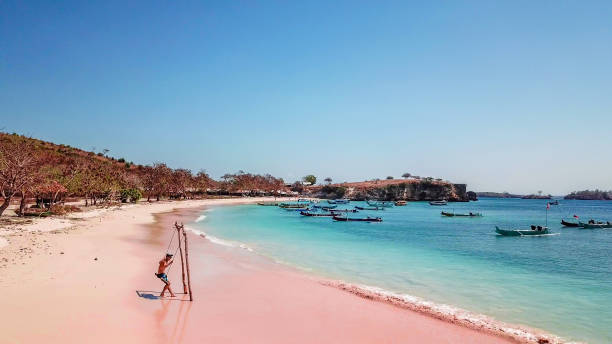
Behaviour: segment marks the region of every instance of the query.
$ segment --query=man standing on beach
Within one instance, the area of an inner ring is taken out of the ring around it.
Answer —
[[[173,263],[172,254],[167,253],[164,259],[160,260],[159,263],[158,271],[155,275],[162,280],[165,284],[164,288],[161,292],[160,297],[164,297],[165,292],[167,289],[170,293],[171,297],[176,297],[176,296],[172,291],[170,287],[170,281],[169,281],[165,272],[168,267]]]

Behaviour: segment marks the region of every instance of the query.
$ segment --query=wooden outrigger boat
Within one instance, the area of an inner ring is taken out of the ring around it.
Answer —
[[[445,200],[440,200],[438,201],[430,201],[429,203],[430,205],[439,206],[443,206],[448,204],[449,203]]]
[[[298,199],[297,202],[300,203],[315,203],[311,200],[307,199]]]
[[[337,204],[346,204],[350,203],[350,200],[348,199],[336,199],[335,202]]]
[[[359,211],[356,209],[330,209],[329,211],[332,213],[340,213],[338,212],[347,213],[356,213]]]
[[[303,216],[314,217],[332,217],[336,215],[332,213],[314,213],[306,211],[302,211],[299,213]]]
[[[366,200],[366,202],[369,206],[376,207],[383,207],[388,208],[393,207],[393,203],[388,201],[370,201]]]
[[[336,204],[336,201],[332,200],[327,200],[327,203],[330,204]]]
[[[308,207],[290,207],[286,208],[282,208],[286,211],[308,211],[311,209]]]
[[[378,217],[355,218],[352,218],[337,216],[333,216],[333,220],[347,222],[345,221],[364,222],[382,222],[382,218]]]
[[[406,206],[407,204],[407,202],[403,200],[399,200],[401,201],[396,201],[395,204],[395,206]]]
[[[355,209],[360,210],[383,210],[384,212],[385,208],[383,207],[376,207],[378,206],[370,207],[365,207],[355,206]]]
[[[546,227],[531,225],[531,229],[512,229],[508,230],[500,229],[497,225],[495,231],[495,232],[503,236],[527,236],[540,235],[549,234],[549,229]]]
[[[580,227],[580,223],[573,222],[569,222],[562,219],[561,222],[562,225],[566,227]]]
[[[281,208],[292,209],[296,209],[308,207],[304,204],[300,204],[286,203],[282,203],[278,205]]]
[[[590,222],[586,223],[579,222],[579,226],[582,228],[587,229],[608,228],[612,228],[612,223],[608,222],[602,222],[588,221]]]
[[[335,209],[338,206],[336,205],[326,205],[328,206],[323,205],[323,206],[316,205],[312,207],[317,208],[325,210]]]
[[[473,212],[465,213],[451,213],[443,211],[442,210],[441,215],[449,217],[480,217],[484,216],[480,213],[471,213]]]

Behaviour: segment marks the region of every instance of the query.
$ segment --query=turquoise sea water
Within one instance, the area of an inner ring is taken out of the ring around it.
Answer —
[[[546,200],[484,199],[477,202],[450,204],[444,207],[434,207],[425,202],[413,202],[404,207],[393,207],[382,212],[364,211],[349,216],[375,215],[384,217],[383,223],[358,223],[336,222],[328,218],[311,218],[277,208],[252,205],[214,208],[206,211],[200,221],[190,225],[222,239],[245,244],[257,252],[294,266],[304,268],[324,277],[377,287],[393,292],[412,295],[494,317],[499,320],[542,329],[567,339],[598,343],[612,343],[612,229],[591,229],[563,228],[559,222],[562,217],[569,219],[576,213],[583,219],[612,220],[612,202],[562,200],[548,212],[548,225],[557,235],[538,237],[500,237],[493,232],[495,224],[503,228],[545,223]],[[459,212],[483,212],[483,218],[451,218],[440,216],[440,210]],[[338,207],[345,208],[365,204],[359,201]]]

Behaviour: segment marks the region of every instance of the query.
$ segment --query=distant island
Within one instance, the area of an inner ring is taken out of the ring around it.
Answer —
[[[549,195],[535,194],[531,194],[529,195],[525,195],[520,198],[525,199],[552,199],[552,195],[548,194]]]
[[[522,198],[523,196],[524,195],[512,194],[511,194],[507,192],[501,192],[503,193],[497,192],[476,192],[476,195],[479,197],[503,198]]]
[[[501,192],[503,193],[495,192],[478,192],[475,194],[479,197],[505,198],[509,198],[532,199],[551,199],[553,195],[547,194],[549,195],[544,195],[540,193],[536,194],[523,195],[515,194],[511,194],[507,192]]]
[[[581,191],[575,191],[565,196],[564,199],[587,200],[612,200],[612,191],[592,190],[594,191],[588,190]]]

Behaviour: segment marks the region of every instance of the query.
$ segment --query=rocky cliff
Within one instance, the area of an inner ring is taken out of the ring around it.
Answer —
[[[351,183],[336,184],[323,187],[314,187],[310,190],[313,195],[322,198],[339,198],[344,197],[354,200],[360,200],[371,199],[395,201],[396,200],[419,201],[446,200],[456,202],[466,202],[474,198],[475,195],[468,195],[466,184],[455,184],[443,181],[421,180],[407,179],[409,180],[391,180]]]

